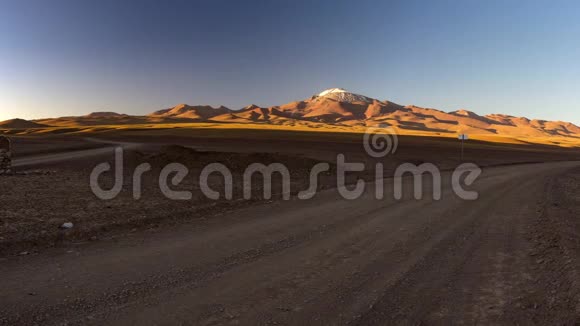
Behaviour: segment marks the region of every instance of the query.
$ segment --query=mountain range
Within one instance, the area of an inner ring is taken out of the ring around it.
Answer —
[[[380,100],[347,91],[340,88],[331,88],[304,100],[293,102],[278,106],[266,107],[250,105],[238,110],[232,110],[223,106],[215,108],[207,105],[192,105],[182,104],[141,116],[134,116],[112,112],[96,112],[83,116],[54,118],[29,121],[17,119],[0,122],[0,129],[20,129],[62,127],[81,127],[85,126],[185,123],[197,123],[201,122],[281,125],[285,126],[308,125],[319,127],[365,127],[388,126],[402,133],[411,134],[431,134],[445,136],[450,136],[460,133],[466,133],[476,135],[493,135],[518,138],[532,137],[569,138],[580,141],[580,127],[568,122],[539,120],[534,120],[502,114],[494,114],[482,116],[467,110],[460,110],[449,112],[410,105],[404,106],[388,101]]]

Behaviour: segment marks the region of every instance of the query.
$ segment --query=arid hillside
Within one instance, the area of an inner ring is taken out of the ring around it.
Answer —
[[[18,129],[37,128],[42,128],[47,127],[49,126],[38,123],[21,119],[10,119],[12,120],[8,120],[0,122],[0,129]]]

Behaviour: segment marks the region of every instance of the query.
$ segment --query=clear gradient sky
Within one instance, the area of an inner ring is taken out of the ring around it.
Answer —
[[[50,0],[0,0],[0,120],[18,117],[25,119],[85,114],[95,111],[114,111],[131,114],[144,114],[180,103],[222,105],[236,109],[252,103],[269,106],[306,98],[327,88],[340,87],[372,97],[449,111],[464,108],[483,114],[503,113],[534,118],[571,121],[580,125],[580,1],[472,1],[466,0],[442,1],[246,1]]]

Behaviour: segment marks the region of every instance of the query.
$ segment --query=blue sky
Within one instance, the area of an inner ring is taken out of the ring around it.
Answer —
[[[372,97],[449,111],[464,108],[483,114],[498,113],[580,123],[580,2],[576,1],[280,1],[176,1],[0,0],[0,120],[12,118],[35,118],[85,114],[95,111],[114,111],[132,114],[144,114],[180,103],[222,105],[236,109],[252,103],[268,107],[306,98],[327,88],[340,87]]]

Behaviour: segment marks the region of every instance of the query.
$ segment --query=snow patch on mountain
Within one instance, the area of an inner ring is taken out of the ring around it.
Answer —
[[[349,103],[358,102],[373,103],[374,99],[358,94],[352,93],[344,89],[340,88],[332,88],[325,90],[317,95],[313,96],[313,100],[329,98],[341,102],[345,102]]]

